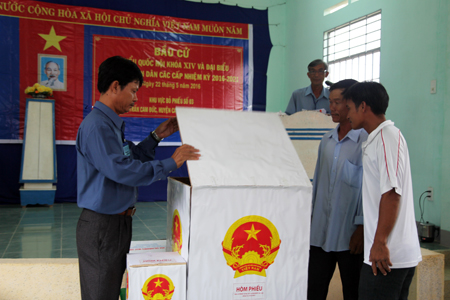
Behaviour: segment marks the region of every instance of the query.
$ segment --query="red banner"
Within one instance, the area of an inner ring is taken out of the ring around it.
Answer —
[[[139,89],[137,106],[122,117],[127,117],[127,135],[130,140],[140,140],[164,118],[175,116],[175,107],[181,106],[241,110],[251,109],[250,81],[250,25],[244,24],[203,21],[63,5],[32,1],[0,1],[0,24],[7,23],[14,17],[18,18],[19,34],[17,49],[19,55],[20,85],[20,137],[23,133],[26,95],[23,91],[29,86],[38,83],[51,87],[55,101],[55,130],[57,140],[75,140],[78,128],[83,118],[91,109],[100,96],[96,88],[98,67],[108,57],[119,55],[135,62],[141,69],[144,79],[143,86]],[[16,53],[2,53],[8,57]],[[147,118],[155,120],[141,120]]]
[[[144,79],[143,85],[138,92],[138,101],[131,111],[124,116],[128,117],[147,117],[164,118],[175,115],[175,106],[203,107],[225,109],[242,110],[243,90],[243,47],[222,46],[137,39],[130,38],[99,36],[94,36],[93,91],[97,80],[97,71],[99,66],[106,58],[118,54],[131,60],[138,64],[142,72]],[[97,90],[93,95],[92,104],[99,98],[100,94]]]

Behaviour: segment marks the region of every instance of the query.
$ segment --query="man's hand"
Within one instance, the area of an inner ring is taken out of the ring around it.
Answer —
[[[390,266],[392,266],[392,264],[390,260],[390,255],[389,250],[386,244],[380,242],[374,241],[374,243],[372,247],[370,252],[369,261],[372,262],[372,269],[375,276],[377,275],[377,267],[378,267],[383,275],[387,275],[388,274],[386,273],[391,271]]]
[[[172,157],[175,161],[177,165],[177,168],[180,168],[186,160],[198,160],[201,155],[199,154],[199,150],[195,148],[192,146],[185,144],[176,149]]]
[[[392,189],[381,196],[377,229],[374,238],[374,242],[370,251],[369,261],[372,262],[372,269],[375,276],[377,275],[377,266],[383,275],[387,275],[387,272],[390,272],[390,266],[392,266],[390,259],[390,253],[387,244],[388,237],[390,234],[395,224],[397,218],[401,196],[396,193],[395,189]]]
[[[358,225],[357,229],[355,231],[351,237],[349,245],[350,254],[359,254],[363,252],[364,240],[364,234],[363,225]]]
[[[158,137],[162,139],[167,137],[171,135],[175,132],[179,130],[178,126],[177,119],[176,117],[172,117],[162,123],[155,129],[155,133],[156,133]]]

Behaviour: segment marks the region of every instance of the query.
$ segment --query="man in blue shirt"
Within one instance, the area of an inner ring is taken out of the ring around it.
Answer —
[[[129,111],[138,99],[136,94],[144,81],[141,72],[136,63],[116,55],[104,61],[99,68],[97,87],[101,95],[94,108],[86,117],[80,125],[76,139],[78,183],[78,205],[83,209],[78,222],[76,235],[82,300],[118,299],[123,275],[126,265],[126,256],[130,246],[132,230],[132,217],[137,199],[137,186],[148,185],[157,180],[165,179],[172,171],[177,169],[187,160],[197,160],[200,156],[197,149],[189,145],[184,145],[176,149],[171,158],[159,161],[154,160],[154,149],[160,141],[178,130],[177,118],[170,118],[161,124],[145,139],[137,145],[125,140],[124,135],[125,122],[118,116]]]
[[[308,64],[308,71],[307,75],[311,82],[310,86],[304,88],[298,89],[293,92],[285,112],[290,115],[303,110],[324,110],[328,113],[330,113],[329,100],[329,90],[323,86],[323,82],[328,75],[328,66],[322,59],[317,59]]]
[[[330,89],[330,110],[333,121],[339,123],[337,127],[324,135],[319,147],[319,152],[313,182],[311,231],[310,240],[310,254],[308,284],[308,300],[327,299],[329,284],[338,263],[343,287],[344,300],[358,299],[358,286],[360,270],[363,260],[362,252],[363,248],[363,222],[361,190],[362,186],[362,156],[361,143],[367,139],[367,133],[363,130],[352,130],[347,117],[348,111],[343,95],[345,91],[357,81],[348,79],[332,85]]]

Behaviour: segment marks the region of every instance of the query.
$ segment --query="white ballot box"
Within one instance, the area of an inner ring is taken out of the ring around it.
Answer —
[[[145,253],[133,254],[127,254],[127,299],[134,300],[152,300],[161,299],[186,300],[186,262],[177,252],[159,252],[155,253],[149,252]]]
[[[218,300],[255,299],[306,299],[311,207],[311,184],[284,127],[277,114],[220,110],[181,108],[177,107],[177,115],[182,141],[199,149],[202,155],[199,161],[188,161],[189,178],[170,178],[168,186],[168,226],[166,250],[178,251],[187,262],[188,273],[187,286],[187,300],[210,299]]]
[[[147,240],[145,241],[131,241],[129,253],[132,254],[148,252],[166,252],[166,240]]]

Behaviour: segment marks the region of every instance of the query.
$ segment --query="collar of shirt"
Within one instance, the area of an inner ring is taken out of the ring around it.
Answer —
[[[316,99],[324,98],[328,99],[329,94],[329,90],[325,87],[323,87],[322,91],[319,97],[317,98],[315,96],[312,90],[312,89],[311,85],[309,85],[306,90],[305,95],[306,96],[310,94]]]
[[[109,117],[116,127],[120,130],[122,130],[122,125],[123,127],[124,122],[113,110],[101,102],[99,101],[98,100],[95,104],[94,108],[96,108],[103,112],[105,115]]]
[[[377,128],[370,133],[366,141],[362,143],[362,149],[365,150],[365,149],[375,138],[383,128],[389,126],[393,126],[394,124],[395,123],[390,120],[385,120],[387,121],[382,122]]]
[[[343,141],[347,138],[351,139],[353,142],[357,143],[362,129],[359,129],[355,130],[350,130],[347,134],[341,141]],[[338,124],[334,129],[327,133],[326,132],[326,136],[329,138],[333,138],[336,142],[339,142],[338,129],[340,128],[340,124]]]

